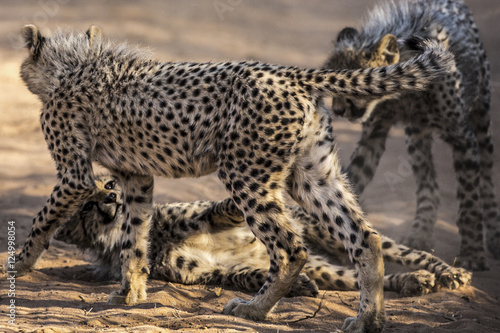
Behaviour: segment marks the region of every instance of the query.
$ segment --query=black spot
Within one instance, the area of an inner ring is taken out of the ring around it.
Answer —
[[[362,167],[364,164],[364,157],[362,156],[358,156],[356,157],[351,161],[351,165],[354,165],[358,167]]]
[[[198,265],[197,262],[193,260],[193,261],[190,262],[188,266],[188,270],[191,271],[195,268],[199,266]]]
[[[177,258],[176,262],[176,266],[180,269],[182,269],[185,261],[185,259],[181,256]]]
[[[271,228],[270,224],[269,223],[265,223],[259,226],[259,230],[262,232],[269,232]]]
[[[260,185],[256,183],[252,183],[249,187],[250,190],[254,192],[258,190],[260,187]]]
[[[132,242],[129,240],[128,240],[122,244],[122,250],[125,249],[130,249],[132,246]]]
[[[355,234],[351,234],[350,237],[350,239],[351,243],[355,244],[354,243],[356,242],[357,238]]]
[[[136,226],[138,225],[141,225],[143,222],[143,220],[138,217],[134,217],[133,219],[132,217],[131,224]]]
[[[242,190],[244,186],[244,182],[243,182],[239,180],[238,180],[233,183],[233,189],[237,191]]]
[[[335,220],[335,221],[338,226],[342,226],[344,222],[344,221],[341,216],[337,216]]]
[[[255,223],[255,218],[252,216],[248,216],[246,219],[246,221],[249,227],[253,226]]]
[[[391,248],[393,244],[390,242],[383,242],[382,245],[382,249],[386,249]]]

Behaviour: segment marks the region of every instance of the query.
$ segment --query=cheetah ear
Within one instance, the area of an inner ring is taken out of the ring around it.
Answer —
[[[339,43],[345,41],[351,41],[356,38],[359,34],[359,33],[355,28],[351,27],[347,27],[342,30],[339,33],[337,37],[336,43]]]
[[[102,32],[101,28],[95,25],[92,25],[87,31],[86,33],[89,39],[90,46],[98,45],[101,43],[102,39]]]
[[[400,56],[397,39],[394,35],[390,34],[386,34],[380,41],[377,46],[376,55],[377,53],[378,58],[388,65],[396,63],[400,60]]]
[[[36,58],[40,54],[41,48],[43,44],[44,38],[40,33],[35,25],[25,25],[21,30],[21,34],[30,55]]]

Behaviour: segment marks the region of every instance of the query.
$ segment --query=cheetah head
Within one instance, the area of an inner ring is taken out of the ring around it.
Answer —
[[[63,241],[67,243],[76,245],[83,250],[100,251],[109,251],[116,247],[120,248],[121,229],[124,219],[122,213],[122,191],[115,178],[108,176],[101,176],[96,179],[97,192],[90,197],[66,223],[59,230],[54,239]]]
[[[387,34],[381,39],[375,43],[375,46],[367,47],[363,42],[363,38],[360,32],[353,28],[349,27],[342,30],[339,34],[334,44],[334,50],[324,65],[325,68],[338,70],[347,69],[371,68],[391,65],[397,63],[400,59],[400,52],[397,38],[393,35]],[[332,100],[332,110],[335,114],[346,118],[352,121],[363,121],[367,119],[375,108],[383,99],[377,99],[370,97],[358,97],[354,98],[334,97]]]
[[[70,73],[72,67],[94,55],[101,49],[102,41],[102,36],[101,29],[96,26],[91,26],[87,32],[73,32],[65,33],[59,30],[54,36],[48,37],[43,36],[35,25],[26,25],[21,30],[21,36],[28,53],[27,57],[22,64],[20,73],[21,77],[31,92],[39,97],[44,102],[48,102],[51,94],[59,85],[61,80],[66,78]]]

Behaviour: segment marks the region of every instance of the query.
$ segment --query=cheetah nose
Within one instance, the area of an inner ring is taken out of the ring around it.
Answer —
[[[116,194],[114,193],[110,193],[109,195],[105,197],[104,202],[105,204],[112,203],[116,202]]]

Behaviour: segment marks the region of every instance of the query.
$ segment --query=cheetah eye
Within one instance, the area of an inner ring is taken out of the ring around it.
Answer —
[[[104,188],[108,190],[111,190],[115,188],[115,181],[109,181],[109,182],[105,184]]]
[[[82,208],[82,212],[87,212],[91,210],[92,210],[92,209],[96,203],[97,202],[91,201],[87,202],[86,202]]]

